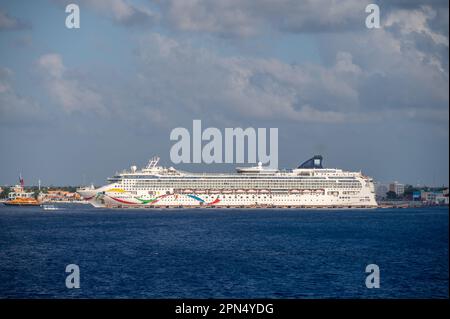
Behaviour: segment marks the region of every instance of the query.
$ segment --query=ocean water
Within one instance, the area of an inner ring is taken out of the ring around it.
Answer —
[[[8,207],[0,204],[0,298],[449,298],[448,232],[449,208],[353,210],[271,210],[267,209],[237,210],[202,209],[182,210],[119,210],[95,209],[87,205],[65,205],[60,211],[44,211],[39,207]],[[67,264],[77,264],[80,269],[80,289],[68,289],[65,285],[66,275],[65,269]],[[367,264],[378,264],[380,271],[380,288],[368,289],[365,285]]]

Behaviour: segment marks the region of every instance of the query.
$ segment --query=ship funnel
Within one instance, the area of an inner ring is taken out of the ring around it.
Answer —
[[[323,157],[320,155],[315,155],[314,157],[309,159],[301,164],[298,168],[304,168],[308,169],[317,168],[323,168],[322,161],[323,163]]]

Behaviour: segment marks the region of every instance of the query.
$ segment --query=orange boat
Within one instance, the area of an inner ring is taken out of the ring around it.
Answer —
[[[8,200],[2,203],[5,205],[14,206],[39,206],[40,204],[40,202],[33,198],[23,197],[16,197],[18,198]]]
[[[16,185],[13,189],[13,192],[8,193],[8,200],[2,203],[5,205],[12,206],[39,206],[41,203],[37,200],[34,197],[34,193],[32,192],[25,192],[24,187],[24,182],[22,176],[20,176],[20,185]]]

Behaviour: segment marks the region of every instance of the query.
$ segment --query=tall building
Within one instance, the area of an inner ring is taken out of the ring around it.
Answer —
[[[403,184],[396,182],[396,181],[390,184],[389,185],[389,191],[395,192],[397,196],[402,196],[404,193],[405,189],[405,185]]]

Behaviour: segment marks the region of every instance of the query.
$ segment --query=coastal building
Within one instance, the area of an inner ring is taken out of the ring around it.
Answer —
[[[430,204],[441,205],[448,205],[449,203],[448,189],[445,189],[441,191],[421,191],[421,200],[425,202]]]
[[[397,182],[398,181],[392,182],[394,183],[389,184],[389,188],[388,190],[396,193],[397,196],[402,196],[404,193],[405,189],[405,185]]]
[[[70,192],[68,191],[60,190],[56,189],[58,190],[49,190],[45,193],[40,193],[40,197],[43,202],[66,202],[79,201],[81,200],[81,196],[77,193]]]
[[[435,199],[435,203],[439,205],[449,205],[449,197],[442,193],[438,193],[440,194],[437,194]]]
[[[376,187],[376,197],[379,199],[384,199],[386,196],[387,191],[388,193],[388,187],[386,185],[382,184],[378,184]]]

